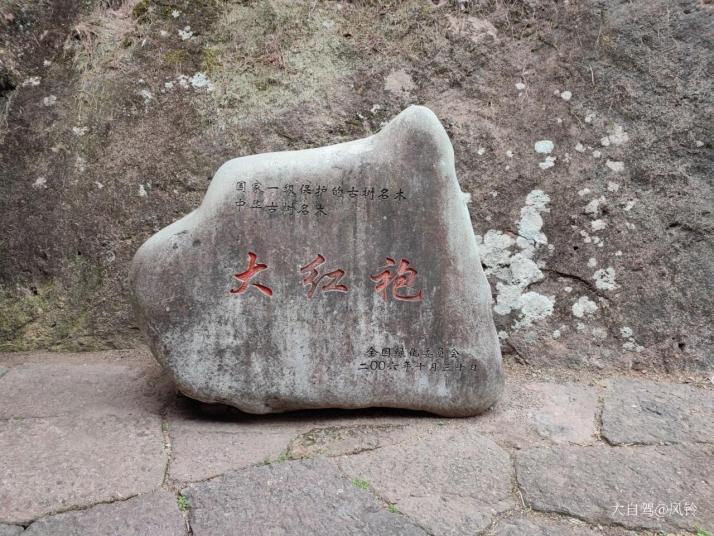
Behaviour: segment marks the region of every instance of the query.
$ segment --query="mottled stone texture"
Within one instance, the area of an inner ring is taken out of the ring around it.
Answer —
[[[531,513],[527,516],[518,514],[513,517],[498,522],[493,530],[488,532],[488,536],[637,536],[636,533],[612,526],[602,527],[590,527],[580,520],[576,519],[551,519],[545,516],[537,516]]]
[[[643,444],[666,443],[714,442],[714,391],[686,385],[668,384],[622,379],[611,382],[605,397],[602,419],[602,436],[612,444],[639,443]]]
[[[452,145],[435,115],[424,107],[409,107],[373,137],[328,147],[239,158],[221,166],[198,209],[151,237],[137,252],[130,270],[136,313],[156,358],[167,368],[182,393],[202,401],[226,403],[251,413],[269,413],[302,408],[383,406],[423,410],[449,416],[473,415],[490,407],[501,394],[503,379],[499,346],[491,314],[491,294],[480,264],[466,203],[456,178]]]
[[[281,535],[298,534],[321,536],[343,535],[370,536],[377,534],[388,536],[426,536],[426,532],[398,513],[389,513],[386,504],[382,503],[367,490],[360,489],[341,475],[333,465],[323,459],[288,462],[236,471],[206,482],[192,485],[182,492],[188,498],[191,527],[195,536],[231,536],[239,534]]]
[[[83,508],[97,503],[125,499],[139,493],[146,493],[161,485],[166,464],[166,455],[163,448],[160,418],[153,416],[117,416],[111,415],[93,416],[73,415],[50,418],[35,418],[0,420],[0,523],[25,523],[54,512],[75,508]]]
[[[110,504],[100,504],[84,510],[73,511],[42,518],[31,525],[24,534],[28,536],[178,536],[187,535],[186,524],[179,510],[176,496],[163,490]]]
[[[615,524],[634,529],[669,530],[693,530],[697,527],[711,527],[714,522],[714,446],[681,446],[657,447],[567,447],[527,449],[516,456],[516,470],[518,482],[526,504],[534,510],[570,515],[595,524]]]
[[[0,524],[0,536],[17,536],[23,532],[23,528],[19,526]]]
[[[474,534],[487,528],[496,515],[513,508],[512,483],[513,471],[508,453],[490,439],[477,433],[473,428],[444,426],[436,430],[425,430],[421,436],[400,444],[387,446],[353,455],[337,458],[337,463],[341,470],[351,478],[368,482],[371,489],[383,499],[398,506],[400,511],[414,519],[433,534],[453,535]]]

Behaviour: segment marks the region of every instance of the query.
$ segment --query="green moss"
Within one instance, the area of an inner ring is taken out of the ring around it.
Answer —
[[[63,351],[94,350],[102,347],[92,334],[90,313],[87,308],[92,298],[100,287],[102,279],[102,270],[90,263],[83,257],[76,257],[70,261],[66,271],[68,275],[63,281],[57,280],[48,281],[28,289],[18,288],[12,289],[0,287],[0,351],[22,351],[44,349]]]
[[[132,14],[135,19],[139,19],[148,13],[149,9],[149,0],[141,0],[133,7]]]
[[[191,54],[187,50],[181,49],[177,49],[175,50],[170,50],[163,54],[162,58],[164,63],[169,66],[180,66],[191,62]]]
[[[353,485],[361,489],[369,489],[369,482],[366,481],[361,479],[353,479],[352,482]]]
[[[21,296],[0,287],[0,341],[8,341],[16,338],[24,327],[30,323],[36,316],[35,312],[41,304],[41,298],[31,293]],[[3,342],[0,342],[0,350],[2,347]]]
[[[210,46],[203,49],[202,52],[201,71],[210,76],[213,73],[221,66],[220,57],[220,49],[214,46]]]
[[[189,501],[187,497],[183,495],[178,495],[177,500],[178,507],[180,511],[184,512],[188,510],[190,507]]]
[[[271,460],[270,456],[266,456],[260,464],[261,465],[270,465],[276,463],[282,463],[289,460],[290,457],[287,451],[282,451],[279,455],[275,460]]]

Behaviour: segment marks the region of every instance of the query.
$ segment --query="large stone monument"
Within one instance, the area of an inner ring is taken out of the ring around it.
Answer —
[[[504,385],[499,344],[491,314],[491,293],[481,266],[464,195],[456,179],[453,148],[437,117],[427,108],[415,106],[403,111],[377,134],[361,140],[315,149],[257,155],[230,160],[218,170],[199,208],[151,237],[137,252],[130,272],[136,313],[153,353],[186,396],[206,402],[229,404],[249,413],[266,413],[308,408],[357,408],[377,406],[424,410],[446,416],[468,416],[484,411],[498,399]]]

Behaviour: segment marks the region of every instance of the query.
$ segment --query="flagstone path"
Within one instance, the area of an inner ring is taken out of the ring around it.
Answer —
[[[23,353],[0,355],[0,536],[79,535],[165,536],[276,535],[383,535],[606,536],[714,533],[714,387],[704,375],[692,378],[590,375],[580,372],[532,371],[520,365],[508,367],[508,383],[503,400],[485,415],[464,419],[446,419],[426,414],[396,410],[316,411],[266,416],[247,415],[228,408],[203,405],[177,395],[146,349],[78,354]]]

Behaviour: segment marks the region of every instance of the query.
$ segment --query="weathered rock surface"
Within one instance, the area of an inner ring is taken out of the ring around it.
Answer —
[[[88,506],[100,502],[127,498],[137,494],[151,491],[161,485],[166,463],[160,418],[156,416],[66,416],[49,418],[12,419],[0,421],[0,522],[13,523],[25,523],[47,514],[72,508]]]
[[[25,531],[24,536],[176,536],[188,535],[185,522],[178,508],[177,496],[165,491],[156,492],[109,504],[101,504],[84,510],[68,512],[43,518],[35,522]]]
[[[133,366],[109,362],[78,365],[66,362],[54,363],[43,364],[29,363],[14,367],[0,380],[0,419],[9,418],[49,417],[68,414],[99,415],[103,414],[124,415],[158,414],[174,394],[174,389],[159,367]],[[39,391],[43,396],[36,396]]]
[[[297,435],[313,426],[314,422],[275,416],[268,418],[243,414],[207,415],[185,400],[170,410],[168,416],[169,422],[168,431],[171,439],[172,451],[169,473],[171,479],[178,482],[190,482],[202,480],[219,475],[231,470],[239,469],[277,459],[283,454],[290,441]]]
[[[406,535],[425,536],[426,532],[398,513],[392,513],[367,490],[360,489],[341,475],[332,464],[323,459],[293,461],[236,471],[212,480],[192,485],[182,492],[188,498],[191,527],[195,536],[232,536],[236,534],[309,534],[319,536],[332,536],[336,534],[371,536],[375,534],[399,536]]]
[[[507,446],[522,448],[538,443],[570,443],[583,445],[592,443],[595,439],[595,419],[597,407],[597,392],[595,388],[587,385],[572,383],[563,384],[539,382],[535,383],[515,384],[507,383],[503,397],[490,411],[469,420],[469,425],[481,433],[486,433],[499,442]]]
[[[519,515],[499,521],[494,528],[488,532],[488,536],[636,536],[636,533],[615,527],[591,527],[577,519],[552,519],[545,516],[540,516],[533,514],[526,515]]]
[[[697,388],[689,385],[640,381],[624,379],[612,381],[606,393],[602,417],[602,436],[613,444],[633,443],[650,444],[655,443],[714,442],[714,390]]]
[[[492,405],[501,393],[503,380],[499,345],[491,313],[491,294],[480,264],[465,199],[455,176],[452,144],[435,115],[424,107],[409,107],[373,137],[328,147],[239,158],[223,165],[215,175],[200,208],[151,237],[136,253],[131,272],[136,311],[153,352],[185,395],[204,401],[230,404],[250,413],[266,413],[305,408],[382,406],[424,410],[448,416],[475,415]]]
[[[359,425],[327,426],[312,429],[293,439],[288,446],[287,455],[291,458],[303,458],[317,456],[334,456],[355,454],[406,441],[417,432],[405,424],[363,424]]]
[[[23,528],[19,526],[12,525],[0,524],[0,536],[17,536],[23,532]]]
[[[526,503],[535,510],[567,514],[594,524],[615,524],[634,529],[673,530],[712,526],[714,520],[714,447],[707,445],[660,447],[579,447],[533,448],[518,454],[516,461],[517,478]]]
[[[183,2],[174,18],[163,0],[104,0],[52,2],[5,0],[2,13],[0,63],[0,230],[0,349],[97,349],[135,346],[141,341],[130,308],[126,275],[133,255],[144,240],[199,205],[218,163],[238,155],[316,147],[368,136],[411,102],[426,103],[445,124],[455,149],[460,183],[473,199],[472,221],[476,234],[490,239],[495,262],[486,267],[496,297],[507,303],[494,318],[509,359],[521,357],[533,365],[707,371],[713,367],[714,206],[711,60],[714,11],[709,0],[633,0],[626,2],[470,2],[470,12],[458,10],[464,2],[413,0],[385,3],[376,11],[369,2],[342,2],[340,11],[328,2]],[[538,190],[549,196],[531,259],[537,266],[525,272],[518,224],[522,211],[534,217],[528,194]],[[547,156],[533,149],[543,139],[554,146]],[[598,308],[572,313],[584,297]],[[46,39],[27,38],[28,27]]]
[[[494,516],[512,507],[511,487],[512,469],[509,455],[491,440],[465,428],[447,425],[434,431],[425,431],[422,436],[404,444],[389,446],[358,454],[334,459],[342,471],[352,478],[367,482],[370,488],[383,499],[397,505],[398,509],[435,534],[470,534],[485,529],[492,521]]]

